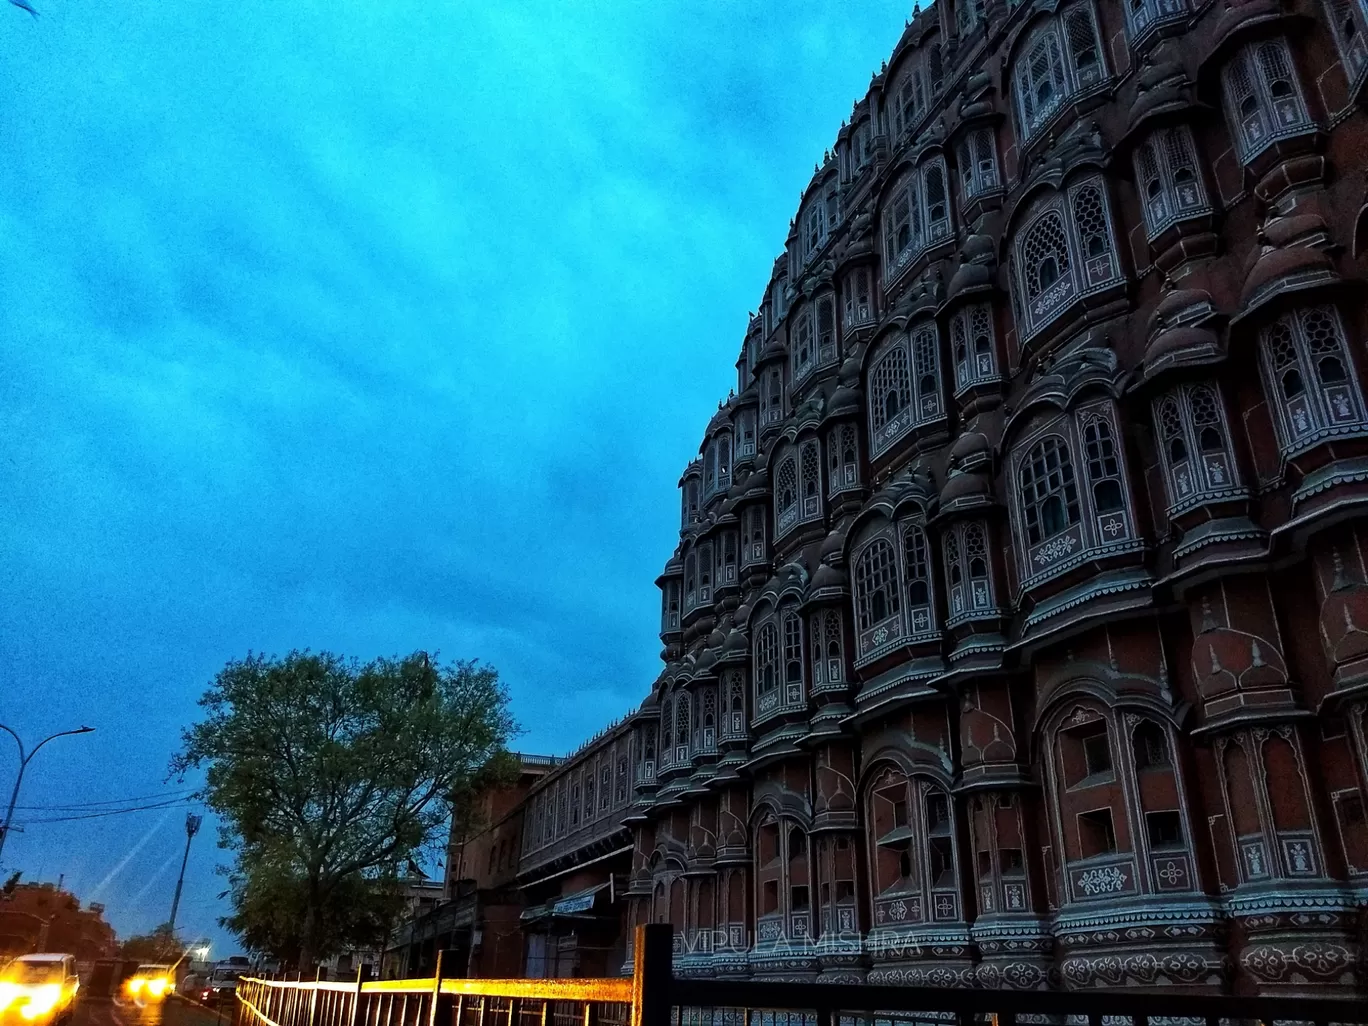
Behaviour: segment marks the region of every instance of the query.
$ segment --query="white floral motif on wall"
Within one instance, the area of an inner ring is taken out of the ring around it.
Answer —
[[[1127,881],[1127,875],[1120,867],[1111,867],[1091,869],[1080,875],[1077,879],[1077,886],[1089,896],[1111,893],[1124,889]]]

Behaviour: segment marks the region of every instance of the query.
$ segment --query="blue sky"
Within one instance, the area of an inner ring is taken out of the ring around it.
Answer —
[[[87,722],[97,733],[52,743],[33,764],[5,861],[103,902],[120,932],[145,930],[166,917],[182,835],[182,808],[63,823],[49,807],[161,793],[178,733],[216,669],[251,650],[329,649],[365,657],[424,649],[491,662],[509,683],[526,750],[561,753],[639,701],[659,669],[655,579],[678,534],[677,477],[734,376],[733,360],[811,170],[898,37],[911,8],[897,3],[603,2],[386,4],[351,0],[172,4],[101,0],[35,0],[40,19],[0,5],[0,523],[0,720],[30,738]],[[196,839],[180,924],[231,946],[213,922],[222,911],[211,831]],[[0,736],[0,793],[8,795],[16,759]]]

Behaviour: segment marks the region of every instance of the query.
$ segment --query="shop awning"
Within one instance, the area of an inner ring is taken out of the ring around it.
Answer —
[[[605,890],[611,885],[607,881],[595,886],[563,897],[554,902],[551,909],[552,915],[567,915],[584,913],[592,908],[599,893]]]
[[[521,921],[528,921],[546,917],[551,914],[551,908],[545,904],[525,908],[521,913],[519,917]]]

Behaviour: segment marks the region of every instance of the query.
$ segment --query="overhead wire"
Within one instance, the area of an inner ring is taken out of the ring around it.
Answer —
[[[162,809],[193,806],[200,803],[187,796],[183,796],[157,803],[118,809],[110,809],[69,816],[47,817],[20,820],[18,825],[23,826],[32,824],[68,822]]]
[[[181,788],[156,793],[122,798],[73,803],[64,805],[16,805],[15,810],[34,811],[81,811],[100,807],[118,805],[151,800],[170,799],[174,797],[185,797],[194,793],[198,788]]]

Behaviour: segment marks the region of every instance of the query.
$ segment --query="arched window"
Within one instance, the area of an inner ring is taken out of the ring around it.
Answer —
[[[944,547],[951,619],[952,624],[962,617],[992,609],[993,605],[986,536],[983,525],[977,521],[949,526],[944,536]]]
[[[1239,486],[1222,404],[1218,392],[1211,384],[1182,385],[1155,400],[1153,413],[1168,490],[1170,515],[1176,515],[1203,500],[1230,496]]]
[[[718,490],[726,490],[730,485],[732,446],[732,439],[729,432],[723,432],[717,437],[715,447],[716,475]]]
[[[885,538],[876,538],[858,556],[855,566],[855,614],[859,633],[861,654],[866,655],[901,635],[896,625],[902,609],[898,591],[898,577],[895,553],[891,544]]]
[[[718,585],[731,584],[737,580],[737,533],[733,530],[727,530],[722,537],[722,543],[719,549],[719,558]]]
[[[781,372],[777,368],[770,370],[763,380],[765,386],[762,392],[763,399],[762,424],[767,425],[780,422],[783,416],[783,385]]]
[[[758,712],[763,713],[771,711],[777,707],[779,692],[779,650],[778,629],[775,623],[771,621],[762,624],[757,633],[755,645],[755,677],[757,697],[756,708]]]
[[[1368,63],[1368,8],[1363,0],[1325,0],[1325,9],[1352,91],[1357,92],[1356,88]]]
[[[959,171],[964,199],[970,199],[995,190],[999,184],[995,144],[992,129],[982,128],[971,132],[962,139],[958,148]]]
[[[1301,88],[1285,39],[1278,38],[1248,44],[1237,52],[1222,70],[1223,91],[1228,115],[1235,129],[1237,146],[1242,160],[1247,163],[1278,139],[1303,134],[1313,128],[1302,94]]]
[[[1112,429],[1109,423],[1098,417],[1086,419],[1083,433],[1089,480],[1092,488],[1094,513],[1099,514],[1122,510],[1125,504],[1120,468]]]
[[[701,702],[700,727],[698,743],[696,747],[703,752],[712,752],[716,750],[717,697],[715,689],[711,687],[706,687],[701,694]]]
[[[796,382],[806,376],[814,366],[815,352],[813,342],[812,319],[812,310],[807,306],[793,315],[793,337],[790,349],[792,380]]]
[[[1185,0],[1126,0],[1127,31],[1128,37],[1133,46],[1144,38],[1150,30],[1161,24],[1183,19],[1188,15],[1188,6]]]
[[[690,477],[683,483],[682,494],[682,526],[686,528],[700,520],[699,509],[699,483],[696,478]]]
[[[705,448],[703,456],[704,484],[704,497],[710,497],[717,490],[716,469],[716,440],[709,442]]]
[[[1028,141],[1050,122],[1065,101],[1103,83],[1108,78],[1102,62],[1100,41],[1090,3],[1075,3],[1038,27],[1020,48],[1014,63],[1012,78],[1016,109],[1023,141]]]
[[[1260,332],[1263,372],[1280,444],[1285,457],[1298,453],[1330,436],[1363,433],[1366,426],[1363,400],[1357,374],[1346,343],[1343,325],[1337,310],[1330,307],[1310,307],[1286,314]]]
[[[798,465],[796,456],[790,453],[780,461],[775,477],[774,491],[776,515],[776,535],[781,536],[797,522],[799,509],[798,488]]]
[[[764,563],[766,556],[765,521],[765,512],[762,506],[756,505],[750,507],[746,512],[743,519],[742,552],[742,565]]]
[[[823,612],[820,631],[814,630],[814,665],[820,662],[824,669],[824,679],[829,685],[841,684],[844,680],[843,634],[839,612],[832,610]]]
[[[783,613],[783,657],[784,681],[785,687],[784,702],[787,706],[802,702],[803,686],[803,651],[801,618],[794,608],[786,608]]]
[[[1029,544],[1035,545],[1053,538],[1079,522],[1080,517],[1075,477],[1067,443],[1060,435],[1050,435],[1036,442],[1020,466],[1020,487],[1023,513]]]
[[[822,512],[820,482],[820,466],[819,444],[816,439],[810,439],[802,444],[801,453],[800,469],[802,484],[802,520],[820,519]]]
[[[1024,337],[1028,338],[1060,316],[1076,299],[1122,281],[1109,204],[1101,177],[1090,177],[1071,184],[1065,194],[1052,194],[1036,201],[1014,243],[1015,297],[1019,295]]]
[[[907,598],[907,617],[910,636],[914,638],[926,636],[935,633],[935,618],[931,579],[931,564],[925,531],[918,524],[907,524],[903,530],[904,566],[904,582]]]
[[[951,236],[953,225],[946,183],[947,179],[944,158],[935,155],[904,175],[885,204],[883,223],[886,280],[892,280],[927,247]]]
[[[998,380],[991,305],[984,303],[963,307],[951,317],[951,342],[955,366],[957,392],[975,384]]]
[[[837,354],[834,317],[834,299],[829,294],[818,300],[816,308],[818,363],[825,365],[835,361]]]
[[[1142,195],[1142,205],[1148,238],[1153,239],[1172,223],[1185,218],[1210,212],[1210,207],[1200,173],[1190,129],[1185,125],[1155,131],[1134,152],[1136,180]]]
[[[870,421],[871,445],[875,454],[882,452],[893,441],[910,428],[912,420],[912,386],[906,336],[901,336],[890,341],[877,357],[869,374],[868,400],[870,405]]]
[[[692,708],[691,695],[686,691],[682,691],[675,696],[675,763],[679,764],[688,760],[691,729]]]
[[[871,299],[871,278],[868,268],[861,267],[854,270],[846,278],[843,284],[844,308],[845,327],[867,323],[873,319],[873,311]]]
[[[756,452],[755,421],[755,411],[749,408],[741,410],[737,418],[738,428],[738,437],[736,453],[737,457],[753,457]]]
[[[827,436],[828,454],[828,493],[833,494],[859,487],[858,472],[857,432],[853,424],[845,424],[831,430]]]
[[[684,604],[686,612],[692,610],[697,605],[697,556],[691,551],[685,556],[684,571]]]
[[[919,423],[939,418],[943,413],[941,395],[941,382],[939,370],[939,347],[934,324],[924,326],[917,331],[913,338],[912,344],[917,396],[916,419]]]
[[[1020,245],[1025,298],[1031,313],[1042,316],[1071,296],[1073,283],[1069,247],[1062,217],[1055,210],[1049,210],[1034,222],[1025,232]]]

